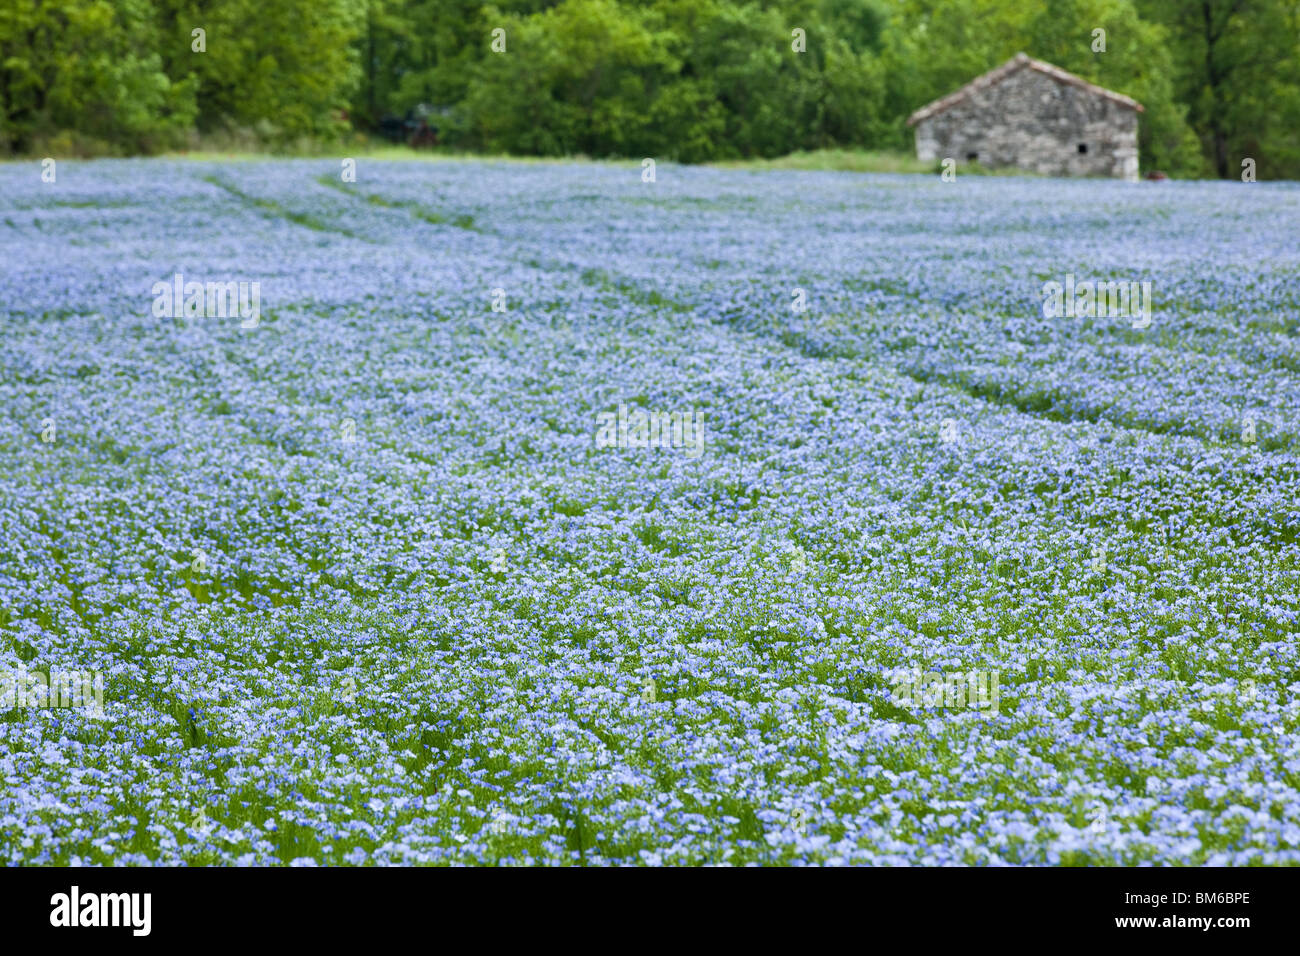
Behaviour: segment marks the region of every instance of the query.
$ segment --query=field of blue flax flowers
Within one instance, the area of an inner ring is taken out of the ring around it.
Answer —
[[[650,183],[638,165],[361,161],[348,182],[338,161],[68,161],[45,183],[38,163],[0,165],[0,854],[6,863],[157,864],[1268,864],[1300,862],[1300,189],[1293,185],[884,176],[660,167]],[[1094,307],[1046,318],[1046,283],[1150,283],[1149,323]]]

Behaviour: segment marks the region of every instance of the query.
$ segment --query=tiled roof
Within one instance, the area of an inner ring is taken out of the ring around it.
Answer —
[[[1022,52],[1002,65],[976,78],[953,93],[934,101],[911,114],[907,121],[908,127],[949,108],[974,94],[996,84],[1021,68],[1033,69],[1061,82],[1071,84],[1140,112],[1144,112],[1144,107],[1134,99],[1096,85],[1048,63],[1034,59]]]

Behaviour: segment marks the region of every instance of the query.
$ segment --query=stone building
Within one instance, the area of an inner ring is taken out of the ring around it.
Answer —
[[[918,159],[930,162],[951,158],[958,163],[977,161],[985,167],[1013,166],[1052,176],[1107,176],[1137,181],[1138,171],[1137,114],[1145,109],[1136,100],[1090,83],[1077,76],[1021,53],[1011,60],[913,113],[906,122],[915,129]]]

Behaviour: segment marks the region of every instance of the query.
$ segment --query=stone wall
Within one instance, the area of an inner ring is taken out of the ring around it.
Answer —
[[[960,165],[974,157],[986,167],[1015,166],[1050,176],[1104,176],[1137,180],[1137,111],[1087,89],[1058,79],[1026,66],[986,88],[974,91],[956,104],[916,123],[917,157],[928,162],[952,157]]]

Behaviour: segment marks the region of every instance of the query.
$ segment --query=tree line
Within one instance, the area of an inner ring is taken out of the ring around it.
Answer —
[[[1300,178],[1300,5],[1293,0],[699,0],[415,0],[5,0],[0,16],[0,154],[149,154],[236,133],[269,149],[334,142],[394,129],[393,118],[426,114],[441,144],[459,149],[534,155],[648,156],[687,162],[759,157],[830,147],[908,151],[912,139],[904,121],[911,111],[1023,51],[1142,101],[1141,164],[1176,175],[1236,177],[1243,158],[1254,160],[1259,178]]]

